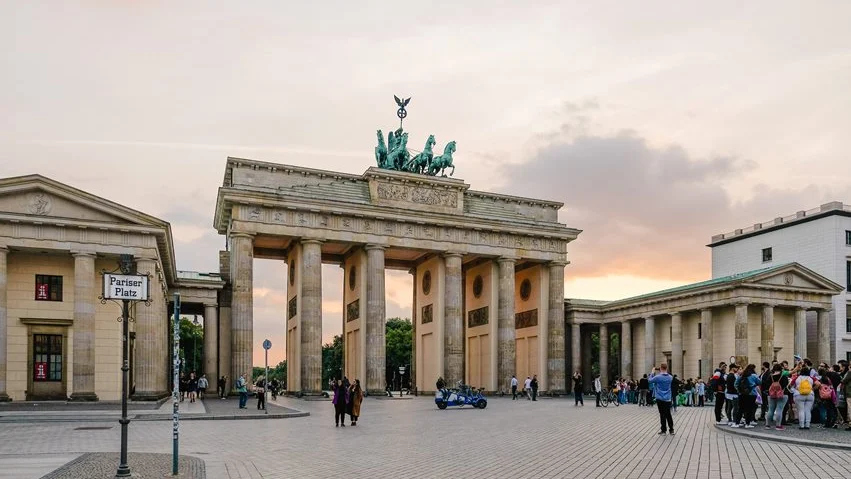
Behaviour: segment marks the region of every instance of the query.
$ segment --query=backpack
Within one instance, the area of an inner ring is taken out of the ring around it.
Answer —
[[[737,391],[740,396],[750,395],[751,393],[749,385],[749,382],[747,378],[743,376],[738,379],[736,386]]]
[[[779,381],[773,381],[768,389],[768,397],[775,399],[782,399],[785,395],[783,388]]]
[[[809,378],[804,377],[806,378],[802,379],[798,387],[798,391],[800,395],[806,396],[812,394],[813,387]]]
[[[833,397],[831,385],[827,384],[822,384],[818,390],[820,399],[827,401],[832,400]]]

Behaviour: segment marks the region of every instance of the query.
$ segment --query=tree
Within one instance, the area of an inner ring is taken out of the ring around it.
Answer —
[[[388,318],[385,325],[385,338],[386,378],[386,382],[394,388],[398,385],[398,369],[401,365],[406,367],[405,382],[408,385],[410,377],[410,369],[412,358],[413,327],[410,319],[396,318]]]
[[[201,361],[202,357],[203,341],[203,325],[194,323],[193,321],[186,318],[180,318],[180,339],[179,343],[181,352],[182,364],[182,371],[186,373],[194,372],[199,376],[204,373]]]
[[[341,379],[343,375],[343,348],[342,335],[335,335],[331,343],[327,343],[322,346],[322,388],[327,387],[330,379]]]

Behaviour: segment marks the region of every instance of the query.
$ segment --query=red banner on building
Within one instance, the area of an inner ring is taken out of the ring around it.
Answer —
[[[49,288],[47,284],[37,284],[36,291],[36,300],[49,300]]]
[[[45,362],[36,362],[34,365],[35,376],[35,380],[47,380],[47,370],[48,364]]]

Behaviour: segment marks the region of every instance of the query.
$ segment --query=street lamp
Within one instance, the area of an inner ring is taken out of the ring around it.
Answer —
[[[405,372],[406,367],[404,366],[399,366],[400,382],[399,381],[400,387],[400,399],[402,396],[402,392],[403,376]]]

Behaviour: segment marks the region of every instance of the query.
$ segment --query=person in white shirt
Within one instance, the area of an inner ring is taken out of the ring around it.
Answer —
[[[595,377],[593,386],[596,398],[596,407],[601,407],[601,397],[602,387],[601,380],[599,374]]]
[[[531,401],[531,378],[527,376],[527,377],[524,383],[524,388],[527,398],[527,399]]]
[[[518,381],[514,375],[513,375],[511,379],[510,385],[512,394],[512,400],[516,400],[517,394]]]

